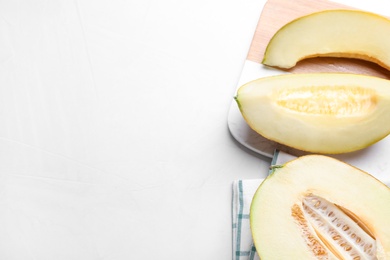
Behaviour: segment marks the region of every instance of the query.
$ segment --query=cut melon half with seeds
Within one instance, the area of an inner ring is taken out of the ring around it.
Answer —
[[[321,155],[307,155],[294,160],[273,169],[273,173],[268,176],[258,189],[253,198],[250,213],[250,221],[252,234],[256,249],[262,260],[289,259],[349,259],[353,260],[374,259],[390,259],[390,189],[385,185],[367,173],[333,158]]]
[[[312,73],[308,74],[287,74],[262,78],[250,82],[240,87],[235,98],[244,119],[253,130],[266,138],[297,149],[314,153],[335,154],[350,152],[362,149],[386,137],[390,132],[390,81],[376,77],[352,74],[334,73]]]
[[[262,63],[266,65],[283,68],[290,68],[295,66],[298,61],[312,57],[341,57],[362,59],[376,63],[390,70],[390,54],[389,50],[390,42],[390,19],[381,16],[373,13],[355,10],[327,10],[310,14],[296,19],[279,29],[271,39],[267,46]]]

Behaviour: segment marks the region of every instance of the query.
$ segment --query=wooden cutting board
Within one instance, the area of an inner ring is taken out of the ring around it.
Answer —
[[[236,88],[238,88],[249,81],[262,77],[281,74],[285,73],[278,69],[271,69],[261,65],[264,52],[269,41],[277,30],[287,23],[296,18],[317,11],[333,9],[356,9],[326,0],[268,0],[263,8],[240,78]],[[228,116],[228,126],[231,134],[240,144],[257,154],[272,158],[275,150],[283,151],[295,156],[299,156],[308,154],[269,140],[253,131],[247,124],[243,118],[235,101],[233,99]],[[390,150],[390,136],[389,136],[369,147],[355,152],[338,155],[329,155],[372,174],[382,181],[390,185],[390,169],[388,165]],[[287,71],[292,73],[313,72],[341,72],[363,74],[381,77],[390,79],[390,75],[388,71],[375,64],[368,62],[355,59],[327,58],[313,58],[299,62],[297,66]]]
[[[357,9],[337,3],[325,0],[268,0],[263,9],[248,53],[247,60],[261,63],[267,44],[274,34],[283,26],[289,22],[301,16],[315,12],[324,10],[337,9]],[[375,76],[390,79],[390,73],[385,69],[373,63],[356,59],[334,58],[313,58],[304,60],[298,63],[297,66],[287,71],[292,73],[315,72],[341,72],[362,74]]]

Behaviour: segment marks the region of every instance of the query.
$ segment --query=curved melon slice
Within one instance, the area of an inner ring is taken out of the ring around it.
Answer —
[[[252,129],[264,137],[277,142],[300,150],[317,153],[335,154],[355,151],[366,147],[386,137],[390,132],[390,81],[383,79],[369,76],[337,73],[314,73],[312,74],[288,74],[261,78],[250,82],[240,87],[235,98],[245,120]]]
[[[269,66],[284,68],[291,68],[295,66],[298,61],[306,58],[323,56],[336,57],[356,58],[370,61],[376,63],[385,68],[390,69],[390,19],[371,13],[354,10],[328,10],[307,15],[299,18],[287,24],[277,31],[267,46],[262,63]]]
[[[335,159],[321,155],[307,155],[289,162],[284,165],[273,168],[273,173],[262,183],[253,197],[250,213],[250,221],[252,234],[256,249],[262,260],[277,259],[390,259],[390,189],[369,174]]]

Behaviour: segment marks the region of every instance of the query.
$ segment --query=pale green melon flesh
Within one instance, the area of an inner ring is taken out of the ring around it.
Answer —
[[[249,126],[264,137],[288,146],[305,151],[317,153],[335,154],[355,151],[366,147],[386,137],[390,132],[390,81],[374,77],[360,75],[336,73],[314,73],[312,74],[289,74],[267,77],[252,81],[240,87],[235,98],[242,114]]]
[[[313,195],[343,208],[354,214],[369,229],[373,239],[369,240],[375,245],[370,249],[375,250],[370,252],[368,245],[363,243],[361,249],[371,254],[371,258],[359,258],[363,259],[390,259],[390,189],[382,183],[370,175],[340,161],[326,156],[318,155],[307,155],[292,161],[279,168],[274,168],[274,172],[261,184],[252,201],[250,216],[251,229],[256,249],[262,260],[275,259],[334,259],[335,255],[325,245],[309,223],[305,228],[304,220],[300,221],[296,213],[303,210],[305,199]],[[342,230],[346,230],[345,235],[356,241],[357,236],[349,234],[347,228],[341,225]],[[345,254],[347,255],[353,251],[345,246]],[[312,204],[313,209],[318,205]],[[332,243],[337,242],[336,237]]]
[[[328,10],[307,15],[299,18],[287,24],[277,31],[268,44],[264,55],[263,64],[283,68],[290,68],[295,66],[297,62],[305,58],[321,56],[357,58],[374,62],[390,70],[390,54],[389,50],[390,42],[390,20],[384,17],[371,13],[354,10]]]

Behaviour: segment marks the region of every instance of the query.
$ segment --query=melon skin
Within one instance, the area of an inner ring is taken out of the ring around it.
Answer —
[[[356,151],[369,146],[386,137],[390,132],[390,91],[390,81],[375,77],[355,74],[335,73],[309,73],[307,74],[286,74],[261,78],[247,83],[239,88],[235,97],[241,113],[245,120],[252,129],[264,137],[290,147],[307,152],[326,154],[338,154]]]
[[[294,67],[301,60],[313,57],[339,57],[360,59],[370,61],[390,70],[390,52],[387,50],[390,45],[390,19],[373,13],[357,10],[326,10],[300,17],[285,25],[277,31],[271,39],[267,46],[262,63],[265,65],[287,69]]]
[[[334,255],[328,254],[327,258],[315,257],[313,251],[303,238],[303,233],[292,213],[294,207],[302,207],[302,199],[310,193],[325,199],[354,213],[363,222],[367,225],[375,237],[376,241],[376,250],[375,255],[377,259],[390,259],[390,189],[371,175],[336,159],[322,155],[306,155],[289,162],[284,165],[273,168],[273,172],[264,180],[256,192],[253,198],[250,211],[250,222],[252,235],[258,254],[262,260],[287,259],[334,259]],[[320,240],[313,230],[313,236]]]

